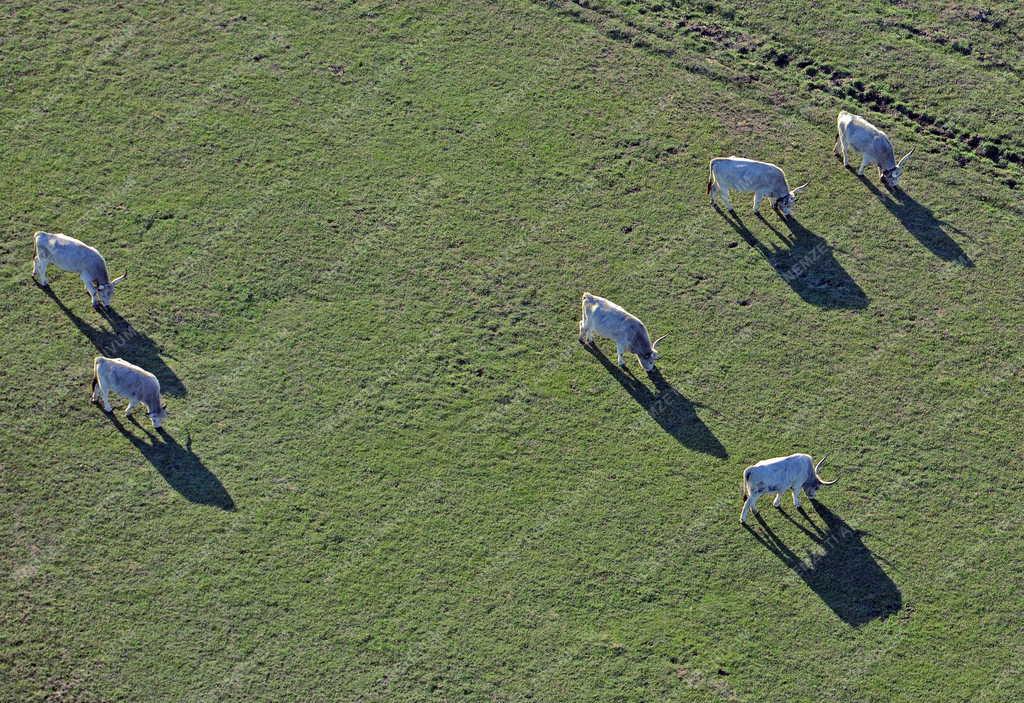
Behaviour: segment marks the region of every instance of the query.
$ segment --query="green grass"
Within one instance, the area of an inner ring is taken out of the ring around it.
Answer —
[[[0,27],[2,286],[0,433],[0,699],[14,701],[444,700],[759,701],[1003,701],[1020,699],[1022,551],[1018,521],[1024,276],[1017,166],[980,159],[896,113],[867,113],[915,155],[900,202],[844,170],[831,154],[836,111],[863,108],[812,86],[800,68],[765,62],[768,45],[824,60],[854,36],[834,65],[887,88],[896,100],[1012,146],[1020,110],[1004,68],[968,66],[963,55],[893,30],[886,40],[916,59],[894,66],[861,53],[857,16],[820,3],[804,25],[783,22],[797,4],[776,4],[756,16],[738,8],[559,3],[237,3],[182,7],[7,4]],[[736,152],[780,163],[795,182],[812,181],[793,227],[751,216],[748,196],[735,199],[743,224],[731,224],[706,203],[707,159]],[[756,460],[794,451],[831,452],[824,474],[843,478],[805,517],[761,503],[765,524],[738,525],[740,470]],[[659,379],[621,375],[575,342],[581,290],[608,296],[639,314],[664,341]],[[30,282],[33,230],[63,231],[95,244],[129,280],[117,293],[115,327],[93,312],[77,277],[55,274],[52,299]],[[168,438],[88,404],[91,362],[98,348],[154,368],[168,393]],[[662,28],[684,17],[768,41],[749,53]],[[978,30],[977,41],[1019,68],[1018,9],[1003,3],[1006,25]],[[932,28],[943,13],[911,4],[892,9],[903,21]],[[929,88],[933,69],[973,87],[960,91]]]

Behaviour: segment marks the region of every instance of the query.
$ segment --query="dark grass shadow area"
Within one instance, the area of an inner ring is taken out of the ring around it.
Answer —
[[[945,230],[948,229],[959,234],[964,233],[948,223],[936,218],[932,211],[898,187],[894,188],[885,187],[884,192],[865,176],[857,176],[861,181],[919,242],[934,255],[946,261],[958,263],[966,268],[974,267],[974,263],[962,248]]]
[[[132,416],[129,421],[145,435],[145,440],[128,429],[118,418],[115,411],[106,414],[114,427],[139,450],[172,488],[192,503],[211,506],[230,511],[235,509],[235,503],[219,479],[204,464],[192,449],[190,436],[184,447],[168,432],[162,428],[156,429],[154,435]],[[141,408],[136,412],[143,412]]]
[[[802,508],[798,509],[801,520],[794,518],[784,502],[782,510],[771,509],[771,515],[780,514],[796,526],[824,552],[803,559],[784,543],[759,514],[754,514],[761,528],[761,532],[748,525],[744,526],[757,540],[803,579],[808,586],[846,623],[858,627],[877,619],[883,619],[898,612],[902,607],[902,592],[880,566],[879,560],[861,540],[865,532],[856,530],[818,501],[812,500],[812,505],[824,524],[820,525]]]
[[[61,310],[91,343],[101,355],[111,357],[120,357],[154,374],[159,380],[162,394],[183,398],[187,392],[185,385],[163,359],[159,345],[112,309],[104,309],[100,314],[110,325],[110,329],[97,328],[81,319],[56,296],[51,287],[43,287],[38,285],[58,306]]]
[[[803,301],[826,309],[862,309],[867,307],[869,300],[865,293],[836,259],[832,248],[823,238],[809,230],[792,217],[782,220],[788,232],[781,231],[760,215],[750,215],[773,232],[783,245],[779,246],[769,246],[757,238],[735,212],[729,213],[714,205],[716,210],[748,245],[757,250],[775,271]]]
[[[687,399],[665,379],[657,367],[647,374],[655,388],[654,392],[629,371],[621,369],[594,345],[583,345],[585,349],[593,355],[633,398],[669,434],[687,448],[721,458],[727,458],[728,454],[725,448],[709,428],[696,414],[695,408],[700,406]]]

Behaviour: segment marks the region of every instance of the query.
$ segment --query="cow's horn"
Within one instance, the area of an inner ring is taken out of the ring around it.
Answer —
[[[669,335],[665,334],[655,340],[652,344],[652,348],[656,348],[659,342]]]
[[[827,452],[819,461],[814,467],[813,471],[815,476],[822,485],[831,485],[837,482],[838,478],[831,481],[823,481],[820,477],[818,471],[820,467],[824,462],[827,457]]]
[[[792,192],[793,195],[797,195],[803,191],[808,187],[809,183],[809,182],[806,183],[794,189]]]
[[[897,162],[896,166],[897,168],[901,168],[903,163],[911,156],[914,151],[912,148],[910,152],[909,152]]]
[[[126,279],[127,277],[127,271],[120,276],[109,283],[113,286]]]

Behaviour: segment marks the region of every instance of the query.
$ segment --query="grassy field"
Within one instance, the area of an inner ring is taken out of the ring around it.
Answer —
[[[17,0],[0,7],[0,223],[0,359],[0,701],[1010,701],[1022,698],[1024,551],[1016,506],[1023,483],[1024,254],[1021,247],[1021,5],[1003,1],[981,10],[920,2],[774,3],[766,8],[678,2],[222,2],[192,5],[67,3],[57,9]],[[791,223],[754,217],[743,195],[732,220],[706,203],[707,159],[734,153],[780,163],[793,184],[812,182]],[[842,479],[803,514],[762,503],[763,521],[740,527],[739,473],[756,460],[797,451],[830,452],[823,474]],[[50,295],[30,281],[33,231],[63,231],[100,247],[114,273],[129,270],[109,320],[94,312],[76,275],[55,274]],[[581,291],[608,296],[640,315],[664,341],[657,374],[617,370],[611,343],[590,354],[575,341]],[[164,435],[88,403],[92,359],[98,353],[127,358],[158,374],[171,412]],[[843,169],[831,153],[839,108],[863,113],[889,131],[900,153],[916,148],[899,194]]]

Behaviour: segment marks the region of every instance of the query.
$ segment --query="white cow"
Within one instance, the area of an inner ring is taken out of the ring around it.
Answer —
[[[639,319],[618,305],[604,298],[584,292],[582,298],[582,316],[579,326],[579,341],[584,344],[592,344],[594,334],[614,340],[617,348],[617,363],[621,368],[625,365],[623,354],[627,352],[635,354],[645,371],[652,371],[659,356],[656,346],[667,334],[659,338],[652,343],[647,329]]]
[[[33,262],[33,276],[42,287],[50,285],[46,274],[47,265],[51,263],[64,270],[79,273],[91,298],[93,307],[98,310],[101,305],[109,307],[116,285],[126,279],[127,273],[113,280],[109,279],[105,260],[98,250],[76,239],[61,233],[50,233],[39,231],[34,234],[35,254]]]
[[[834,153],[842,156],[844,168],[849,165],[849,154],[850,150],[862,154],[862,162],[857,171],[857,175],[862,175],[866,167],[873,164],[877,167],[880,178],[885,185],[896,188],[904,169],[904,165],[913,152],[913,149],[897,162],[891,141],[885,133],[861,116],[841,111],[837,119],[838,136],[834,148]]]
[[[159,381],[153,374],[120,358],[112,358],[97,356],[94,361],[94,371],[91,400],[95,402],[102,396],[104,410],[110,412],[112,408],[109,399],[109,392],[113,391],[127,398],[130,402],[124,412],[127,417],[141,403],[146,405],[147,412],[155,428],[160,428],[166,417],[166,405],[162,403]]]
[[[802,490],[812,499],[820,487],[834,484],[838,479],[831,481],[823,481],[818,474],[818,470],[825,460],[824,455],[817,465],[813,464],[811,455],[798,453],[787,456],[763,460],[743,470],[742,489],[742,496],[744,503],[740,517],[741,523],[746,523],[748,513],[752,511],[756,513],[756,503],[762,494],[777,493],[772,505],[779,508],[783,492],[792,490],[794,506],[800,507],[799,495]]]
[[[798,194],[807,188],[807,183],[790,191],[784,172],[774,164],[733,156],[722,158],[715,158],[710,161],[710,172],[707,189],[712,206],[717,196],[730,213],[734,210],[728,195],[730,190],[755,193],[753,210],[756,214],[763,198],[767,198],[773,209],[783,218],[788,217],[792,212]]]

